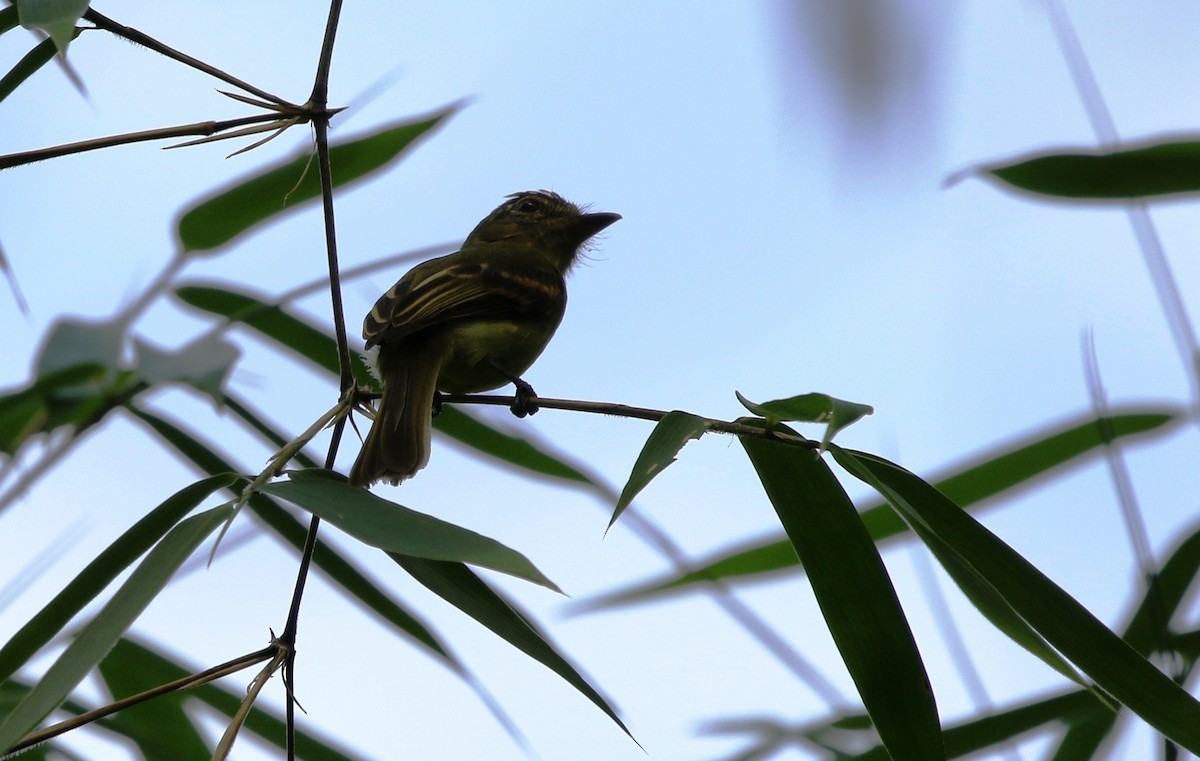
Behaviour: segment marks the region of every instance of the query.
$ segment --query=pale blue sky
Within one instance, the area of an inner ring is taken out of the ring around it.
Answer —
[[[946,176],[977,163],[1049,147],[1091,145],[1095,140],[1039,2],[895,3],[901,41],[887,103],[867,129],[849,120],[829,73],[812,54],[817,38],[842,51],[834,27],[810,34],[822,4],[623,4],[347,3],[335,55],[330,102],[353,107],[334,121],[335,138],[469,97],[462,111],[388,174],[337,198],[339,242],[345,266],[428,244],[458,241],[510,191],[543,187],[622,216],[570,280],[571,306],[554,342],[527,376],[541,394],[739,416],[735,388],[756,401],[818,390],[877,408],[841,439],[928,475],[1019,434],[1088,409],[1079,337],[1090,326],[1111,400],[1187,402],[1188,385],[1122,212],[1037,204],[974,178],[944,188]],[[165,152],[151,143],[59,159],[1,173],[0,241],[31,306],[28,318],[0,298],[8,348],[0,385],[22,384],[46,327],[63,312],[101,318],[124,306],[172,254],[171,221],[191,200],[308,142],[299,128],[257,151],[225,160],[235,143]],[[611,697],[652,759],[718,759],[741,744],[697,735],[702,720],[761,714],[800,721],[822,716],[822,704],[701,596],[615,613],[565,619],[562,598],[500,577],[495,582],[534,612],[574,661]],[[301,624],[299,678],[305,721],[372,757],[523,759],[465,685],[390,635],[320,581],[311,585]],[[522,551],[576,600],[663,572],[667,566],[619,525],[607,535],[594,499],[555,486],[525,482],[436,442],[429,468],[387,497],[497,538]],[[0,520],[0,555],[6,579],[72,525],[78,545],[0,613],[1,640],[131,522],[195,476],[127,420],[114,419]],[[70,55],[90,94],[82,100],[52,66],[0,105],[0,152],[245,113],[210,80],[99,32],[82,36]],[[1152,4],[1067,4],[1123,138],[1195,129],[1198,5],[1176,0]],[[429,619],[512,715],[543,759],[644,759],[645,755],[571,687],[403,578],[391,562],[328,532]],[[1105,471],[1096,465],[984,513],[986,523],[1110,624],[1119,624],[1136,574]],[[130,2],[99,10],[287,98],[307,97],[325,15],[319,3],[177,4]],[[283,623],[295,561],[263,538],[172,585],[135,628],[197,666],[260,647]],[[708,436],[646,490],[637,507],[697,557],[777,530],[773,513],[734,441]],[[325,267],[319,216],[306,212],[188,268],[183,279],[220,278],[271,295],[321,277]],[[1197,435],[1186,430],[1130,453],[1135,480],[1156,552],[1193,523]],[[620,485],[650,429],[641,422],[547,411],[522,422],[488,409],[488,420],[552,443]],[[299,432],[336,399],[334,385],[238,336],[246,352],[231,382],[279,424]],[[789,577],[740,588],[737,594],[852,695],[806,584]],[[992,631],[951,591],[969,646],[998,704],[1060,685],[1050,671]],[[885,552],[929,667],[945,721],[972,713],[925,603],[909,549]],[[1200,290],[1196,205],[1171,201],[1152,212],[1186,299]],[[252,469],[270,454],[198,398],[181,391],[157,395],[156,408],[194,422]],[[136,326],[140,335],[170,345],[208,325],[163,303]],[[350,330],[404,268],[345,284]],[[8,68],[34,39],[17,31],[0,41],[0,64]],[[327,297],[302,302],[313,320],[328,321]],[[370,102],[357,101],[382,76],[389,86]],[[338,463],[348,468],[357,446],[347,440]]]

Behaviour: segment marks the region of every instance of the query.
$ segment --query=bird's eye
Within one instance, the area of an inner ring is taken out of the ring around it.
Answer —
[[[529,198],[524,198],[516,206],[516,211],[527,214],[537,212],[542,207],[536,200]]]

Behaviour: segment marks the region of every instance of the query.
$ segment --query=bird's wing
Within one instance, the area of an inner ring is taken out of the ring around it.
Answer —
[[[453,264],[428,267],[421,265],[411,271],[379,299],[364,321],[363,336],[368,346],[405,337],[434,325],[463,320],[513,317],[518,316],[533,317],[565,305],[565,287],[560,274],[528,268],[516,273],[498,263],[462,262]]]

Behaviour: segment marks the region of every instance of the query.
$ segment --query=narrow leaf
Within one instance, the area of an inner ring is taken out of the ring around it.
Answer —
[[[1062,737],[1052,755],[1047,757],[1049,761],[1092,761],[1105,757],[1099,750],[1109,741],[1109,736],[1116,727],[1118,716],[1110,713],[1108,716],[1072,725]]]
[[[231,508],[226,506],[212,509],[188,519],[171,530],[147,556],[98,614],[78,635],[49,669],[34,689],[8,716],[0,727],[0,749],[10,748],[59,705],[87,674],[109,651],[132,623],[165,586],[174,572],[209,534],[230,516]]]
[[[1097,703],[1089,692],[1076,691],[1052,697],[1040,699],[1016,707],[979,716],[945,729],[943,734],[948,758],[964,758],[987,750],[998,751],[1012,747],[1023,735],[1051,723],[1062,723],[1070,725],[1105,717],[1112,717],[1111,713]],[[851,758],[855,761],[888,761],[888,755],[881,746],[868,752]]]
[[[183,213],[177,224],[177,235],[184,250],[195,253],[215,249],[272,218],[301,208],[320,196],[320,180],[311,151],[307,149],[299,155],[239,181],[196,204]],[[458,110],[456,105],[414,121],[395,122],[371,134],[332,145],[329,158],[335,187],[342,187],[369,176],[393,162],[408,148]]]
[[[0,102],[7,98],[10,94],[46,64],[53,59],[57,51],[54,41],[47,38],[38,43],[15,64],[0,80]]]
[[[881,739],[894,761],[930,761],[945,758],[934,697],[915,641],[880,556],[850,500],[826,464],[815,452],[764,439],[742,437],[738,438],[756,470],[766,492],[807,571],[827,625]]]
[[[336,342],[320,328],[296,317],[280,306],[269,303],[261,296],[239,292],[227,287],[194,284],[178,288],[174,294],[186,304],[209,313],[218,315],[232,322],[242,323],[296,355],[335,375],[339,372]],[[371,376],[360,356],[351,352],[355,378],[362,385],[369,385]]]
[[[1131,199],[1195,193],[1200,190],[1200,142],[1190,140],[1153,143],[1113,151],[1075,150],[1021,157],[1000,164],[982,167],[982,171],[1017,189],[1040,195],[1059,198],[1125,202]]]
[[[150,686],[168,683],[199,671],[196,667],[180,665],[146,644],[126,638],[119,641],[100,667],[108,679],[119,679],[123,688],[132,692],[135,684]],[[219,713],[232,718],[245,698],[245,679],[235,678],[229,689],[210,682],[190,689],[186,693],[156,698],[151,704],[164,699],[181,704],[199,700]],[[244,727],[270,746],[284,750],[288,733],[284,717],[263,708],[261,702],[251,710]],[[349,761],[361,757],[337,748],[334,742],[296,728],[295,735],[297,757],[306,761]],[[148,721],[138,721],[136,728],[118,720],[128,712],[123,712],[103,720],[106,729],[142,739],[143,748],[153,741],[155,725]],[[179,757],[168,752],[157,757],[174,760]],[[202,758],[210,758],[207,752]],[[131,711],[142,710],[139,706]]]
[[[426,626],[394,600],[360,570],[319,538],[312,562],[329,578],[394,627],[397,632],[404,634],[458,671],[462,671],[462,667]],[[184,431],[163,418],[131,406],[131,414],[202,471],[208,473],[224,473],[234,469],[229,460],[193,433]],[[256,494],[250,498],[249,507],[263,522],[298,553],[304,548],[308,530],[307,523],[300,522],[275,500],[262,494]]]
[[[136,745],[145,759],[205,759],[211,757],[211,750],[205,743],[199,730],[187,714],[194,697],[190,691],[169,693],[113,714],[105,724],[105,729],[123,735]],[[99,674],[114,699],[121,699],[170,682],[161,668],[139,648],[131,646],[122,638],[99,664]]]
[[[597,706],[632,739],[632,734],[609,704],[564,657],[559,654],[547,636],[537,629],[530,618],[524,615],[509,601],[499,595],[462,563],[424,559],[389,553],[390,557],[417,581],[493,632],[561,677]]]
[[[0,34],[5,33],[15,28],[19,25],[19,16],[15,5],[10,5],[0,10]]]
[[[91,761],[65,749],[51,740],[21,751],[17,756],[0,756],[7,761],[17,757],[22,761]],[[7,715],[13,706],[17,705],[32,691],[33,686],[15,678],[0,682],[0,721]],[[85,712],[88,708],[68,699],[60,707],[65,711],[76,714]]]
[[[656,424],[633,467],[631,474],[619,498],[609,524],[610,528],[638,494],[656,476],[676,460],[676,456],[688,441],[700,438],[707,429],[707,424],[703,418],[677,410],[670,412]]]
[[[1040,430],[1000,449],[991,451],[934,482],[936,488],[961,507],[975,507],[985,500],[1025,487],[1030,487],[1067,465],[1077,466],[1089,461],[1085,456],[1094,454],[1105,442],[1096,419],[1090,418],[1076,423]],[[702,564],[694,571],[680,576],[641,582],[590,601],[586,607],[597,608],[643,601],[664,593],[681,590],[701,582],[789,570],[803,571],[785,535],[771,535],[722,554]],[[1184,417],[1179,410],[1138,410],[1125,411],[1106,418],[1115,437],[1129,437],[1153,432],[1160,437],[1175,430]],[[876,543],[908,532],[906,524],[886,502],[870,504],[859,513]]]
[[[1135,651],[1057,585],[941,493],[915,475],[874,455],[841,449],[839,459],[853,458],[871,477],[867,482],[883,490],[884,495],[912,523],[921,522],[1000,593],[1014,610],[1054,647],[1103,689],[1171,739],[1195,753],[1200,752],[1200,703]]]
[[[0,681],[10,677],[40,649],[61,631],[75,615],[94,599],[103,589],[190,512],[215,491],[230,485],[236,480],[232,474],[222,472],[185,487],[156,507],[126,531],[82,570],[43,608],[25,623],[0,650]]]
[[[433,517],[388,501],[349,484],[325,470],[314,469],[294,472],[289,480],[265,485],[261,492],[284,499],[320,517],[368,545],[388,551],[421,558],[462,562],[502,572],[562,592],[521,554],[492,539]]]
[[[751,412],[764,418],[770,427],[781,421],[792,421],[826,423],[826,430],[822,439],[821,450],[824,450],[837,432],[865,416],[873,413],[874,409],[868,405],[841,400],[822,393],[812,393],[761,403],[753,403],[735,390],[738,400]]]
[[[81,425],[86,422],[98,420],[104,410],[112,405],[107,398],[105,381],[111,377],[108,367],[94,363],[84,363],[48,373],[35,379],[30,385],[0,398],[0,453],[13,454],[28,439],[39,433],[47,433],[62,425]]]

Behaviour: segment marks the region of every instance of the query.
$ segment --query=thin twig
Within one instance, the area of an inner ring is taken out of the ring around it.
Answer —
[[[273,658],[258,673],[248,689],[246,695],[215,748],[211,757],[212,761],[223,761],[227,759],[239,732],[249,715],[254,703],[261,691],[269,680],[290,655],[290,650],[279,644],[272,644],[276,651]]]
[[[222,131],[247,125],[280,120],[279,114],[274,112],[218,121],[206,121],[108,136],[0,156],[0,170],[44,160],[99,149],[147,141],[193,136],[210,136]]]
[[[46,741],[78,727],[88,724],[124,709],[167,694],[197,687],[269,659],[279,653],[279,646],[273,643],[267,647],[239,657],[197,673],[183,677],[79,715],[28,735],[5,753],[12,753]]]
[[[537,402],[539,407],[656,421],[662,420],[671,411],[625,405],[617,403],[538,397]],[[705,422],[707,431],[759,438],[765,438],[806,448],[819,449],[820,442],[775,429],[733,421],[726,421],[698,416]],[[443,394],[439,397],[441,402],[449,404],[473,404],[511,406],[516,399],[510,396],[472,394]],[[371,397],[370,392],[359,392],[364,397]]]
[[[168,46],[144,33],[119,23],[101,14],[93,9],[84,12],[83,19],[93,23],[98,28],[124,38],[212,76],[225,82],[289,110],[303,110],[299,106],[242,80],[224,71]]]

